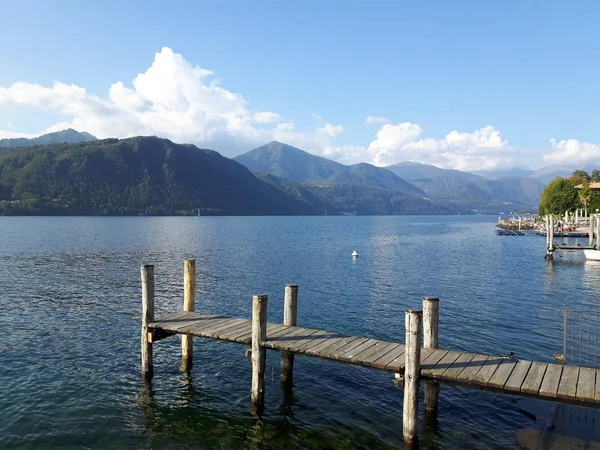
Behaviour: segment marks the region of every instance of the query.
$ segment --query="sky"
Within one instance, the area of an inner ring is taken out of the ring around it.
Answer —
[[[274,139],[346,164],[365,162],[385,166],[409,160],[454,169],[475,171],[563,164],[574,166],[600,161],[600,26],[600,3],[589,0],[570,1],[452,0],[393,1],[283,0],[64,1],[58,0],[0,0],[0,138],[38,135],[67,128],[90,132],[100,138],[154,135],[213,149],[231,158]]]

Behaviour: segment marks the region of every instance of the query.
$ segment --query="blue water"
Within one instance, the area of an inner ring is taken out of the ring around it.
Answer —
[[[299,325],[389,340],[404,341],[404,309],[420,307],[422,296],[440,296],[440,343],[443,348],[495,354],[513,351],[520,357],[550,362],[562,345],[562,308],[598,309],[599,266],[576,253],[545,262],[544,238],[495,236],[492,217],[326,217],[78,218],[0,218],[0,447],[13,449],[88,448],[397,448],[402,446],[402,392],[387,373],[303,357],[296,357],[294,399],[290,405],[280,391],[277,377],[279,354],[268,352],[266,410],[262,420],[255,420],[249,409],[250,367],[242,345],[195,339],[195,364],[189,376],[180,370],[180,339],[171,337],[155,344],[155,376],[151,392],[144,389],[139,374],[140,292],[139,265],[155,264],[157,316],[182,309],[183,259],[197,258],[197,311],[250,318],[252,293],[269,293],[269,321],[281,321],[284,284],[299,283]],[[540,427],[520,411],[521,398],[442,384],[438,423],[419,422],[422,448],[515,448],[514,437],[520,429]],[[349,257],[354,248],[361,254],[355,262]],[[551,404],[539,401],[539,408],[549,408]]]

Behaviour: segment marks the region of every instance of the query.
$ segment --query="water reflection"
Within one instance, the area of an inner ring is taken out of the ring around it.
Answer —
[[[182,262],[185,257],[196,256],[198,268],[197,310],[249,318],[252,292],[269,292],[269,320],[281,322],[284,283],[300,283],[298,320],[301,325],[386,339],[403,339],[404,308],[419,305],[423,295],[440,296],[440,342],[444,348],[497,354],[515,351],[522,359],[550,359],[561,346],[561,321],[555,312],[562,308],[597,308],[598,266],[566,254],[549,264],[545,263],[543,239],[498,237],[493,232],[495,218],[399,217],[253,218],[132,218],[0,219],[0,320],[6,325],[0,363],[0,447],[36,449],[66,446],[185,448],[197,447],[214,448],[401,448],[402,392],[392,386],[388,374],[307,358],[295,359],[294,394],[280,390],[277,376],[268,377],[266,407],[260,423],[249,413],[250,369],[240,346],[201,340],[194,367],[180,367],[180,339],[162,339],[156,346],[153,388],[144,390],[139,387],[139,265],[156,264],[156,316],[182,309]],[[437,422],[421,421],[421,448],[505,448],[511,446],[519,429],[533,426],[530,419],[519,412],[516,398],[443,385]],[[278,373],[278,355],[271,353],[268,357]],[[353,264],[350,256],[354,246],[361,255]]]

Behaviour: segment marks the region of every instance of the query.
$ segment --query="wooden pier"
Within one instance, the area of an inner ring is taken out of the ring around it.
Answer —
[[[545,216],[545,232],[541,232],[546,238],[546,254],[545,258],[552,261],[553,257],[554,251],[559,250],[573,251],[592,250],[596,250],[600,249],[600,215],[597,214],[589,216],[589,221],[590,227],[588,235],[588,245],[577,245],[559,244],[555,242],[554,237],[569,237],[555,230],[555,223],[553,214]],[[584,237],[582,236],[574,236],[577,237]]]
[[[393,342],[297,326],[298,285],[286,285],[284,300],[284,323],[270,323],[266,322],[268,295],[254,295],[252,303],[252,320],[214,315],[195,311],[189,286],[195,286],[195,264],[185,261],[185,310],[154,319],[154,283],[153,266],[142,266],[142,373],[147,381],[152,378],[152,346],[157,341],[177,334],[184,335],[182,357],[190,363],[192,358],[191,336],[220,340],[251,346],[252,372],[251,403],[260,411],[264,405],[266,349],[281,351],[281,383],[284,390],[291,390],[294,355],[303,355],[400,374],[404,381],[404,403],[403,424],[404,440],[409,443],[417,439],[417,406],[420,378],[425,380],[425,411],[431,413],[437,412],[438,404],[439,382],[456,383],[481,389],[592,406],[600,406],[600,370],[590,368],[521,360],[513,358],[448,350],[438,348],[439,302],[437,298],[424,297],[422,310],[406,310],[405,343]]]

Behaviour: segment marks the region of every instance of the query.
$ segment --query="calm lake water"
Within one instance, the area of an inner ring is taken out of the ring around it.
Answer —
[[[495,217],[392,217],[0,218],[0,447],[13,449],[88,448],[333,448],[397,448],[402,446],[402,390],[395,386],[391,374],[305,357],[296,357],[294,402],[286,405],[278,383],[279,353],[268,352],[266,413],[259,422],[249,412],[250,366],[242,345],[195,339],[195,364],[189,376],[180,371],[180,338],[170,338],[155,344],[155,375],[152,392],[143,391],[139,373],[140,295],[139,266],[155,264],[157,316],[182,309],[183,259],[196,257],[198,270],[196,309],[211,313],[250,318],[252,293],[269,293],[269,321],[281,321],[284,283],[299,283],[299,325],[382,339],[404,341],[404,309],[421,306],[421,296],[440,296],[440,341],[443,348],[496,354],[514,351],[519,357],[551,362],[553,353],[562,350],[562,308],[598,309],[600,265],[584,261],[582,254],[568,255],[549,263],[544,260],[544,238],[495,236]],[[438,424],[426,423],[420,413],[422,448],[515,448],[514,439],[519,429],[544,427],[522,412],[521,398],[442,384]],[[552,404],[537,401],[539,410],[549,409]],[[357,261],[349,257],[354,248],[361,254]]]

